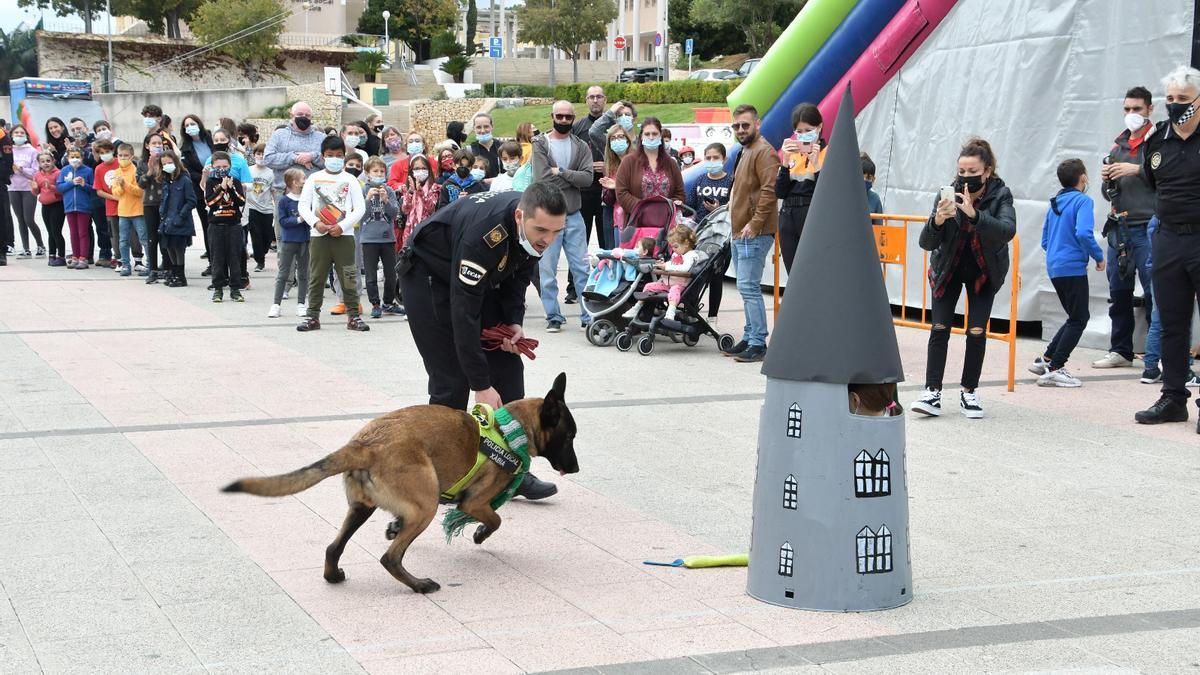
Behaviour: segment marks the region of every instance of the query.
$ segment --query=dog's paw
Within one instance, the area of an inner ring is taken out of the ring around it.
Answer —
[[[440,585],[431,579],[426,578],[417,580],[413,587],[414,592],[422,594],[432,593],[440,590]]]
[[[476,530],[473,536],[474,543],[478,545],[483,543],[491,534],[492,530],[485,525],[481,524]]]
[[[327,572],[323,575],[325,580],[329,583],[334,584],[345,582],[346,576],[343,569],[338,568],[332,572]]]

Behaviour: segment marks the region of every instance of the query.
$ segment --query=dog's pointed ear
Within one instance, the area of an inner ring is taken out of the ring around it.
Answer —
[[[539,412],[540,422],[543,429],[551,429],[559,424],[561,416],[561,408],[564,403],[565,382],[566,378],[565,373],[560,373],[556,378],[551,389],[544,398]]]
[[[565,372],[561,372],[556,378],[553,384],[551,391],[556,394],[559,399],[565,401],[565,393],[566,377]]]

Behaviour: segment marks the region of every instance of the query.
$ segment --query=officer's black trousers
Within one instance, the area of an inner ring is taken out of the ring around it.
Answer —
[[[1200,291],[1200,234],[1178,234],[1161,226],[1154,233],[1152,245],[1154,298],[1159,308],[1162,330],[1161,352],[1162,382],[1162,394],[1181,402],[1186,401],[1190,394],[1186,386],[1190,328],[1197,295]]]
[[[450,311],[450,291],[447,285],[431,277],[421,269],[419,262],[398,279],[405,302],[408,323],[428,376],[429,403],[465,411],[470,400],[471,388],[459,362],[456,350]],[[520,356],[499,350],[486,352],[491,383],[506,404],[524,398],[523,364]],[[485,296],[481,320],[482,329],[502,323],[496,309],[499,303]]]

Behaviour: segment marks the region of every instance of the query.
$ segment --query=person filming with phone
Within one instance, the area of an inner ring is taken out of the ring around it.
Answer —
[[[929,261],[929,280],[932,293],[932,327],[928,344],[925,390],[910,409],[929,416],[941,416],[943,377],[951,328],[960,295],[965,288],[968,304],[966,348],[961,382],[960,409],[963,415],[972,419],[982,418],[984,414],[977,392],[986,346],[986,329],[995,295],[1004,283],[1010,265],[1008,244],[1016,234],[1016,216],[1011,192],[996,173],[997,165],[990,143],[975,137],[962,146],[957,164],[957,177],[954,185],[941,188],[934,211],[921,231],[919,242],[922,248],[932,252]]]
[[[795,107],[792,113],[792,122],[795,133],[783,141],[780,154],[781,164],[776,182],[776,196],[784,202],[780,211],[779,226],[780,249],[786,270],[790,275],[793,260],[812,200],[826,153],[826,144],[822,136],[823,119],[820,110],[813,103],[801,103]]]

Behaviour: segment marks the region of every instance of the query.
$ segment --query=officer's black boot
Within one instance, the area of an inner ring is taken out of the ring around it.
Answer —
[[[553,484],[539,479],[530,472],[524,478],[515,495],[530,500],[539,500],[552,496],[557,493],[557,486]]]
[[[1186,422],[1188,418],[1186,403],[1178,401],[1164,394],[1151,408],[1135,413],[1135,420],[1140,424],[1156,424],[1178,422]]]

